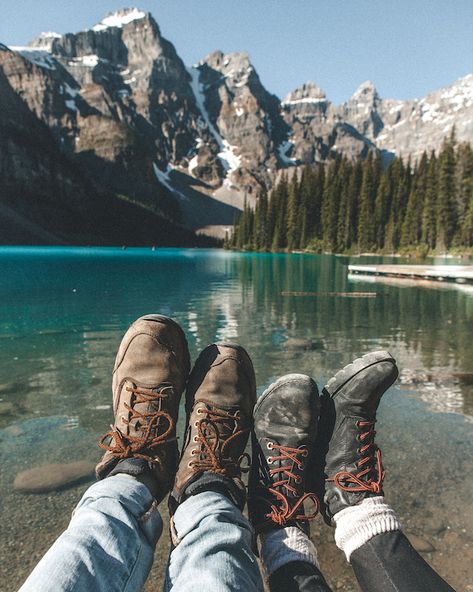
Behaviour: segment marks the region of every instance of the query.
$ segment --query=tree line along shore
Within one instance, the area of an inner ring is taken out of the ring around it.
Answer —
[[[365,159],[352,161],[343,156],[334,156],[326,165],[306,166],[299,175],[295,171],[290,178],[286,172],[268,196],[266,192],[261,193],[254,210],[247,204],[235,224],[232,236],[225,239],[225,248],[261,251],[284,251],[305,250],[315,252],[350,253],[411,253],[421,256],[438,253],[473,253],[473,150],[469,143],[458,144],[453,133],[445,140],[439,154],[425,152],[415,165],[397,156],[384,168],[381,157],[370,152]]]

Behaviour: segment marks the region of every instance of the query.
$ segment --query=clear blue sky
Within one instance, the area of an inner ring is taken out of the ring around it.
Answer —
[[[473,0],[140,0],[81,0],[2,0],[0,28],[0,41],[9,45],[24,45],[40,31],[74,32],[91,27],[107,13],[125,6],[137,6],[152,13],[158,22],[165,37],[172,41],[180,55],[187,64],[195,63],[215,48],[226,52],[247,50],[266,88],[281,97],[306,80],[313,80],[327,92],[329,98],[337,104],[346,100],[364,80],[372,80],[382,97],[403,99],[422,96],[473,71]]]

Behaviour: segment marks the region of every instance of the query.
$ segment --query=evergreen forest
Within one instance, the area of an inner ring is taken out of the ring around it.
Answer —
[[[414,164],[399,157],[392,159],[388,166],[383,166],[380,156],[370,151],[364,160],[352,161],[339,154],[324,164],[303,168],[302,172],[284,173],[269,195],[264,192],[260,194],[255,209],[246,204],[235,224],[233,234],[224,241],[227,248],[266,251],[287,251],[302,250],[337,253],[371,252],[382,253],[412,252],[420,255],[451,252],[471,252],[473,245],[473,151],[469,143],[456,144],[454,131],[439,152],[424,153],[418,162]]]

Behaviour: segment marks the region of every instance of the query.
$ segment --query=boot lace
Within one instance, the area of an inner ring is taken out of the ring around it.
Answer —
[[[248,472],[250,463],[250,454],[244,453],[235,459],[228,450],[230,444],[234,442],[249,432],[249,428],[238,429],[241,418],[240,412],[231,413],[223,409],[213,407],[207,410],[198,408],[196,413],[200,415],[205,413],[206,417],[197,422],[197,434],[194,438],[194,442],[201,444],[200,450],[192,449],[191,455],[199,455],[199,458],[189,462],[189,466],[194,468],[196,472],[207,471],[231,477],[240,477],[242,472]],[[242,465],[245,460],[248,466]]]
[[[326,480],[333,481],[342,490],[350,492],[368,492],[380,494],[382,490],[382,484],[385,476],[385,472],[382,463],[381,451],[374,442],[376,432],[374,428],[376,420],[368,420],[364,421],[358,421],[356,425],[360,430],[357,440],[364,444],[357,449],[360,455],[367,454],[359,460],[356,465],[361,471],[355,474],[345,471],[338,472],[334,477]]]
[[[141,429],[142,436],[125,435],[116,425],[100,439],[99,446],[103,449],[108,451],[119,459],[130,458],[140,458],[152,463],[161,462],[160,458],[156,456],[159,447],[166,443],[176,441],[176,437],[168,437],[172,434],[174,427],[174,422],[170,414],[165,411],[159,410],[155,411],[151,406],[150,412],[141,412],[134,408],[135,404],[146,403],[157,403],[168,398],[172,391],[172,386],[164,386],[157,392],[150,389],[135,387],[126,387],[127,391],[132,393],[135,397],[134,405],[124,404],[125,408],[129,411],[129,419],[122,418],[123,422],[128,425],[135,419],[142,424]],[[158,434],[158,428],[164,425],[165,429]]]
[[[276,499],[277,503],[273,503],[264,496],[255,496],[268,504],[272,510],[264,516],[268,522],[284,525],[293,520],[300,521],[309,521],[314,519],[319,511],[320,506],[319,501],[315,493],[307,492],[302,495],[299,494],[297,486],[303,482],[301,476],[293,472],[294,464],[298,471],[303,470],[303,462],[300,457],[308,457],[308,450],[304,448],[294,448],[278,445],[272,442],[268,442],[267,447],[278,452],[277,456],[268,457],[267,461],[269,465],[276,461],[287,462],[290,464],[269,470],[269,477],[279,476],[279,480],[274,481],[271,487],[266,487],[264,492],[269,492]],[[306,500],[311,500],[314,507],[311,513],[305,515],[303,505]],[[291,508],[289,496],[297,498]],[[282,489],[286,489],[287,494],[283,493]]]

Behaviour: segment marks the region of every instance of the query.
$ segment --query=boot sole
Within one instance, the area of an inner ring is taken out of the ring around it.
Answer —
[[[354,360],[354,361],[335,374],[323,388],[323,392],[327,393],[332,398],[336,397],[341,388],[342,388],[355,376],[362,371],[379,363],[386,362],[391,362],[396,368],[396,361],[389,352],[382,350],[380,351],[372,352]],[[390,386],[397,380],[398,373],[392,382]]]

